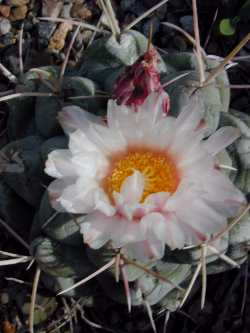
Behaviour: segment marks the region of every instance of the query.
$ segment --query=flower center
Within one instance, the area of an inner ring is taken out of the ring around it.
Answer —
[[[104,187],[110,198],[112,198],[113,191],[120,192],[122,184],[127,177],[133,174],[136,169],[143,174],[145,180],[144,185],[144,191],[141,200],[142,203],[149,194],[160,192],[174,193],[179,183],[179,174],[175,164],[169,155],[164,152],[158,152],[137,150],[127,152],[121,155],[113,161],[110,171],[105,180]]]

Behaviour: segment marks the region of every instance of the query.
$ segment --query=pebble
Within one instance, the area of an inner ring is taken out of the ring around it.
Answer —
[[[85,30],[80,34],[82,35],[82,39],[83,43],[88,43],[90,40],[92,36],[93,32],[89,30]]]
[[[50,40],[49,39],[52,35],[56,27],[56,25],[52,22],[48,22],[40,21],[37,26],[38,30],[38,35],[41,39],[42,38],[46,40]]]
[[[7,0],[6,3],[11,6],[16,7],[18,7],[28,4],[30,0]]]
[[[140,15],[146,11],[144,6],[142,2],[140,1],[126,0],[122,0],[120,4],[121,10],[126,11],[132,12],[133,13],[139,16]]]
[[[5,333],[15,333],[16,331],[15,325],[13,325],[10,321],[6,320],[4,320],[1,325],[2,332]]]
[[[175,36],[173,40],[174,44],[179,51],[183,52],[187,50],[187,44],[185,40],[180,36]]]
[[[52,0],[42,1],[42,16],[49,17],[58,17],[60,13],[63,8],[63,3],[62,1]]]
[[[9,33],[11,29],[11,25],[8,19],[4,18],[0,18],[0,36],[5,35]]]
[[[60,15],[61,17],[71,19],[71,13],[70,15],[71,9],[73,4],[71,3],[69,4],[64,4],[62,11]]]
[[[4,35],[0,36],[0,48],[11,45],[15,43],[15,40],[13,36],[12,32],[10,32]]]
[[[122,0],[120,4],[121,10],[124,11],[130,10],[134,6],[136,1],[134,0]]]
[[[2,292],[0,297],[0,301],[2,305],[5,305],[9,303],[9,294],[6,292]]]
[[[9,18],[11,21],[16,21],[21,20],[25,18],[28,10],[28,7],[25,5],[21,5],[23,6],[16,7],[11,10],[11,16],[10,14]]]
[[[2,16],[7,18],[8,16],[9,18],[10,12],[11,7],[6,5],[0,5],[0,15],[2,15]]]
[[[187,31],[189,33],[193,34],[193,17],[191,15],[188,15],[181,17],[180,20],[181,25],[185,31]]]
[[[82,3],[82,1],[76,1],[72,7],[71,12],[71,16],[75,18],[78,18],[83,20],[88,21],[92,18],[92,13],[88,8],[87,6]]]
[[[52,37],[49,42],[48,49],[54,51],[61,51],[65,44],[65,40],[69,31],[72,30],[72,25],[66,22],[64,22],[60,24],[54,33]]]

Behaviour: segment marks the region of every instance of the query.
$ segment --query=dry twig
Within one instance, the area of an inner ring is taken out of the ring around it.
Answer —
[[[102,29],[97,28],[96,26],[85,23],[78,21],[63,18],[45,17],[38,17],[36,18],[42,21],[62,22],[65,22],[74,25],[79,26],[85,28],[89,30],[92,30],[100,33],[109,34],[109,32]]]
[[[0,62],[0,71],[9,81],[13,83],[17,83],[18,81],[15,75],[12,73]]]
[[[217,8],[214,15],[209,31],[203,48],[206,49],[210,39],[212,31],[214,27],[214,25],[218,15],[218,8]]]
[[[152,310],[150,305],[148,301],[144,300],[144,302],[143,302],[145,305],[150,321],[151,326],[154,333],[157,333],[157,331],[155,323],[153,316]]]
[[[203,83],[203,87],[204,86],[210,83],[211,79],[212,80],[221,73],[224,69],[225,65],[229,63],[235,56],[244,46],[250,39],[250,33],[248,33],[240,42],[225,58],[220,65],[219,65],[211,71],[209,75]]]
[[[29,251],[30,249],[30,247],[28,243],[19,236],[17,232],[12,229],[5,221],[0,218],[0,224],[15,238]]]
[[[184,73],[166,82],[162,84],[163,89],[164,88],[168,86],[181,79],[182,78],[183,78],[189,75],[191,73],[189,72],[185,73]]]
[[[188,287],[186,290],[183,298],[180,305],[180,309],[183,306],[187,299],[190,293],[197,278],[202,268],[202,264],[200,262],[197,266],[196,270],[195,271]]]
[[[186,38],[187,38],[192,45],[195,46],[195,40],[192,35],[191,35],[183,29],[176,25],[172,23],[168,22],[164,22],[160,23],[162,24],[181,33]]]
[[[125,266],[122,265],[120,268],[121,268],[121,272],[123,281],[124,289],[126,297],[128,309],[128,312],[131,313],[131,309],[132,305],[131,296],[129,285],[129,284],[128,280]]]
[[[116,259],[115,258],[111,258],[113,259],[109,261],[109,262],[100,268],[96,271],[85,278],[79,281],[70,287],[66,289],[65,289],[57,294],[58,295],[64,294],[65,293],[87,282],[103,272],[109,268],[114,264]]]
[[[33,283],[31,299],[29,315],[29,329],[30,333],[34,333],[34,318],[35,304],[37,292],[39,282],[41,271],[39,268],[37,268],[34,279]]]
[[[19,70],[21,75],[22,75],[24,70],[23,63],[23,50],[22,46],[23,42],[23,35],[24,23],[22,23],[19,36],[19,45],[18,43],[19,49]]]
[[[68,48],[66,53],[64,61],[63,61],[60,73],[59,82],[59,87],[61,87],[66,68],[69,58],[71,50],[73,46],[78,33],[79,33],[80,27],[81,26],[77,26],[77,27],[73,35]]]
[[[54,96],[56,95],[52,93],[28,92],[23,92],[21,93],[16,93],[1,97],[0,98],[0,102],[1,102],[17,98],[26,97],[49,97]]]
[[[125,31],[127,31],[131,29],[136,25],[142,20],[148,16],[163,5],[168,2],[168,0],[164,0],[160,2],[154,6],[137,18],[127,26],[124,30]]]
[[[202,85],[205,80],[205,71],[204,64],[202,56],[200,41],[200,37],[199,26],[198,17],[197,4],[196,0],[192,0],[193,17],[194,23],[195,42],[195,47],[196,51],[195,53],[197,56],[197,60],[199,69],[200,81],[200,86],[202,86]]]
[[[172,281],[166,278],[158,273],[153,271],[142,265],[128,258],[121,254],[121,256],[124,261],[124,262],[128,264],[136,267],[140,269],[150,275],[153,276],[162,281],[170,284],[176,288],[181,291],[183,291],[183,288],[182,288],[176,284]]]
[[[207,246],[206,244],[202,244],[201,249],[201,256],[202,274],[202,287],[201,304],[201,309],[203,309],[205,304],[206,295],[207,283],[207,275],[206,264]]]

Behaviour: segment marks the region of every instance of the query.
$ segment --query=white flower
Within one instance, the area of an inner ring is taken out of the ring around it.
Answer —
[[[162,258],[166,244],[172,249],[199,244],[226,227],[228,218],[236,215],[241,205],[245,203],[245,197],[218,168],[215,161],[216,154],[234,141],[239,135],[239,130],[232,127],[223,127],[204,141],[204,129],[198,108],[191,110],[189,105],[177,118],[167,116],[161,111],[162,105],[161,94],[153,93],[146,100],[137,113],[133,113],[128,106],[119,106],[111,99],[108,104],[107,123],[75,106],[66,107],[59,115],[59,119],[65,131],[69,136],[69,149],[55,150],[49,154],[45,171],[51,176],[57,178],[48,188],[52,205],[56,210],[74,213],[87,214],[86,219],[81,228],[85,243],[97,250],[110,240],[114,248],[123,248],[131,255],[140,260]]]

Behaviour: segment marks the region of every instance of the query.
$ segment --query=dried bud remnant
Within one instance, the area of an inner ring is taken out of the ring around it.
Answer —
[[[114,87],[113,93],[113,97],[117,100],[118,104],[123,104],[131,106],[138,106],[142,105],[145,100],[150,93],[154,92],[158,92],[164,94],[164,105],[163,107],[165,112],[168,112],[169,108],[169,99],[167,94],[164,90],[161,84],[159,72],[158,72],[156,67],[158,59],[157,58],[157,54],[154,48],[150,46],[149,50],[139,57],[137,61],[131,66],[127,67],[125,71],[117,80]]]

